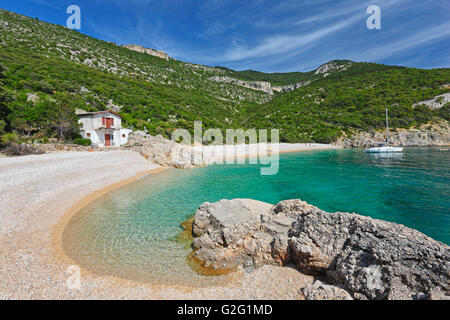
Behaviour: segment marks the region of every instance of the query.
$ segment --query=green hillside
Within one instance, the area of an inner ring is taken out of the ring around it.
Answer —
[[[390,107],[393,127],[407,127],[448,118],[448,107],[436,111],[423,107],[412,108],[413,104],[450,91],[444,84],[450,83],[450,69],[426,70],[344,61],[333,61],[317,71],[267,74],[255,71],[235,71],[219,67],[215,68],[172,60],[168,61],[86,36],[78,32],[6,11],[0,9],[0,134],[15,132],[24,139],[45,140],[60,134],[61,115],[68,110],[72,112],[77,108],[93,111],[107,109],[110,101],[119,108],[126,126],[138,129],[146,128],[150,133],[169,136],[175,128],[193,129],[193,120],[202,120],[206,128],[279,128],[284,141],[305,141],[330,142],[335,140],[344,132],[376,129],[384,127],[384,107]],[[271,94],[232,84],[210,81],[212,76],[226,76],[248,81],[268,81],[277,87],[311,80],[311,84],[290,92]],[[68,138],[76,136],[76,118],[70,118],[71,127],[66,133]]]

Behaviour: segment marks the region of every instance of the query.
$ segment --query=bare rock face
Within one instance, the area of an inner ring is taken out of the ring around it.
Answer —
[[[305,297],[327,299],[334,297],[364,299],[444,299],[450,297],[448,284],[450,279],[450,247],[434,240],[419,232],[401,225],[349,213],[328,213],[299,200],[283,201],[274,206],[256,201],[255,200],[223,200],[214,204],[206,203],[199,207],[193,223],[194,246],[196,258],[214,269],[231,269],[239,267],[258,267],[264,264],[283,265],[291,263],[300,271],[306,274],[323,277],[336,288],[318,282],[302,293]]]
[[[299,88],[309,85],[312,81],[303,81],[305,82],[301,82],[289,85],[282,86],[278,86],[272,87],[273,91],[282,92],[288,92],[293,91]]]
[[[251,89],[265,92],[269,94],[273,94],[273,92],[272,87],[270,82],[260,81],[245,81],[233,78],[226,76],[214,76],[208,79],[211,81],[234,84],[245,87]]]
[[[352,64],[351,62],[348,62],[344,64],[339,64],[335,62],[331,61],[322,65],[315,71],[315,75],[323,74],[324,76],[328,75],[332,72],[340,71],[344,71],[348,69]]]
[[[143,53],[157,57],[163,59],[167,61],[171,60],[171,57],[167,54],[161,51],[160,51],[153,49],[146,48],[138,45],[123,45],[121,46],[130,50],[135,51],[142,53]]]
[[[424,128],[407,130],[397,130],[394,132],[390,132],[389,139],[390,144],[394,146],[431,146],[450,145],[450,127],[448,122],[443,122],[439,125],[429,130]],[[373,142],[382,142],[386,140],[385,132],[361,132],[350,138],[344,138],[337,142],[337,145],[347,148],[370,147]]]
[[[413,108],[419,105],[424,105],[430,108],[434,109],[438,109],[442,107],[446,104],[450,102],[450,93],[444,93],[444,94],[436,96],[436,97],[430,100],[419,102],[413,105]]]

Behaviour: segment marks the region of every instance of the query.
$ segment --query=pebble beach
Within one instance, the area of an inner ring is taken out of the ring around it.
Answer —
[[[187,287],[182,284],[178,286],[166,286],[135,282],[113,277],[92,274],[81,268],[81,287],[76,289],[69,289],[67,282],[70,276],[69,267],[77,264],[65,255],[60,242],[60,237],[66,224],[82,207],[110,191],[163,168],[149,162],[133,151],[111,151],[109,152],[60,152],[41,155],[10,158],[6,157],[0,158],[0,222],[0,299],[299,299],[299,289],[311,283],[313,278],[302,274],[293,269],[267,266],[250,273],[239,271],[231,276],[231,280],[224,286],[200,288]],[[289,151],[294,151],[294,147],[288,147]],[[299,144],[297,151],[304,147]]]

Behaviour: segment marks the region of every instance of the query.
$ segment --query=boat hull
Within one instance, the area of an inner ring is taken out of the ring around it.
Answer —
[[[393,153],[402,152],[404,148],[400,147],[375,147],[366,150],[367,153]]]

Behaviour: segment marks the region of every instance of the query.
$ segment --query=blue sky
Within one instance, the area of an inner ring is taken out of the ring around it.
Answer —
[[[277,0],[157,0],[0,0],[0,8],[6,9],[53,23],[64,25],[67,18],[66,10],[69,5],[76,4],[81,8],[82,18],[81,32],[97,38],[122,44],[136,44],[165,51],[179,60],[215,66],[226,66],[237,70],[250,69],[271,72],[309,71],[330,60],[337,59],[346,59],[425,68],[450,67],[450,1],[446,0],[331,0]],[[367,15],[366,10],[369,5],[379,5],[381,9],[381,30],[369,30],[366,26]]]

